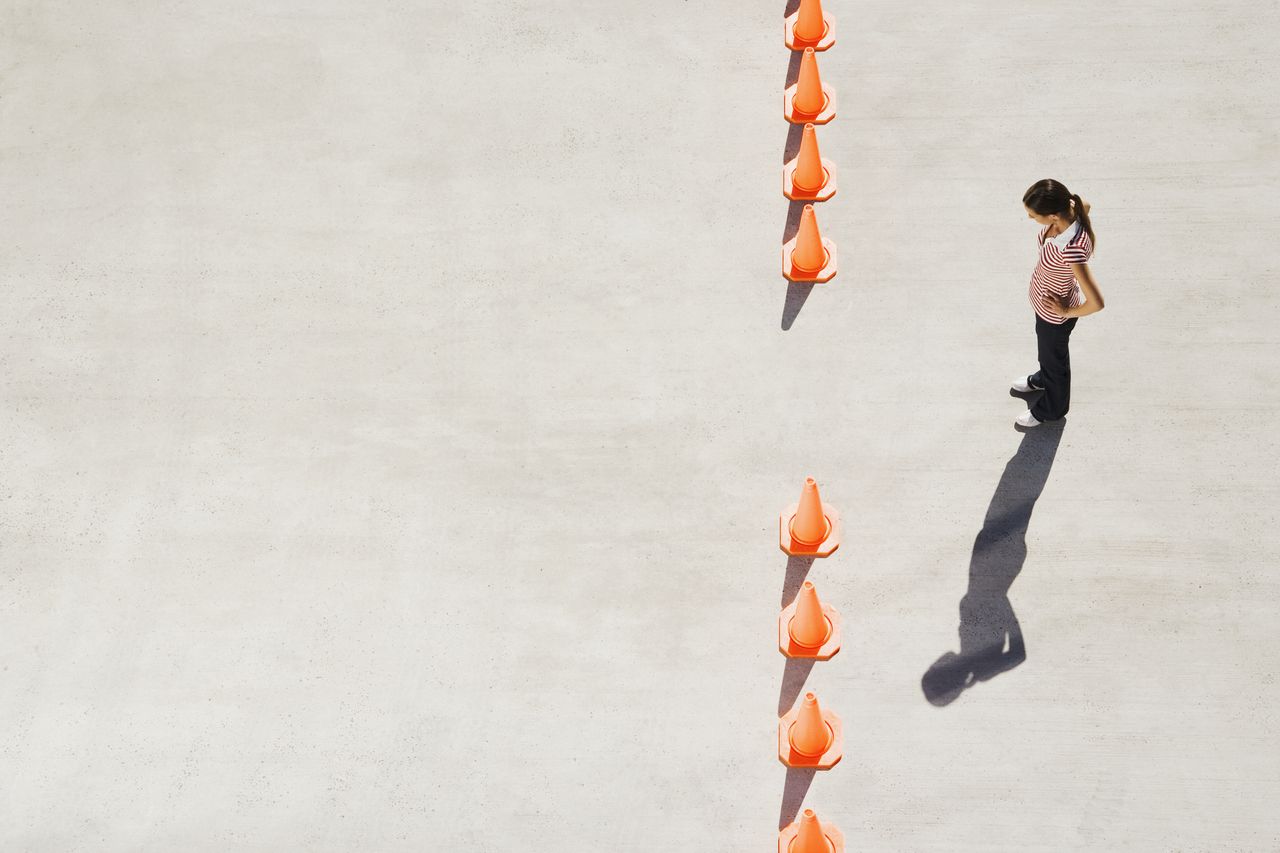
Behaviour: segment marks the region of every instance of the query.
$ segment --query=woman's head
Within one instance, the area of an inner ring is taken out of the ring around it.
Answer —
[[[1044,179],[1035,183],[1024,193],[1023,201],[1028,217],[1043,225],[1056,224],[1060,229],[1064,229],[1078,218],[1096,247],[1096,239],[1088,216],[1084,209],[1083,202],[1079,196],[1069,192],[1065,186],[1053,179]]]

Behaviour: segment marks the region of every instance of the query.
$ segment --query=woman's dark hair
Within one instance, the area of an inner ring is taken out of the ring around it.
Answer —
[[[1085,212],[1083,203],[1080,197],[1069,192],[1065,186],[1053,179],[1044,179],[1035,183],[1024,193],[1023,200],[1024,205],[1039,215],[1048,216],[1055,215],[1070,216],[1070,202],[1074,200],[1076,213],[1096,249],[1096,238],[1089,217]]]

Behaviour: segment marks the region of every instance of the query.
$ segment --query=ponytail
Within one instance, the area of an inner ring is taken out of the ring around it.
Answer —
[[[1084,208],[1084,203],[1078,194],[1071,194],[1070,197],[1075,203],[1075,211],[1080,220],[1082,226],[1089,236],[1096,250],[1096,238],[1089,218]]]

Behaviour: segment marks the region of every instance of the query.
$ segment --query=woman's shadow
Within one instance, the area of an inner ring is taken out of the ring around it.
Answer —
[[[923,674],[922,689],[929,702],[942,707],[954,701],[966,688],[1016,667],[1026,659],[1025,644],[1007,592],[1022,568],[1027,554],[1025,538],[1033,508],[1045,485],[1065,427],[1065,418],[1025,432],[1015,455],[1009,460],[991,501],[981,530],[975,540],[970,561],[968,591],[960,602],[959,653],[947,651]]]

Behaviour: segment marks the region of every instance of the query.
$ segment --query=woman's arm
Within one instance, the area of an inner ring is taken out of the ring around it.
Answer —
[[[1071,264],[1076,278],[1085,294],[1087,301],[1082,305],[1074,307],[1064,307],[1059,313],[1068,318],[1084,316],[1103,310],[1105,306],[1103,298],[1086,264]]]

